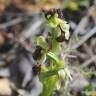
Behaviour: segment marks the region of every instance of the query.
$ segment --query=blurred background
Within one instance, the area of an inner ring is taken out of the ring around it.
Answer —
[[[69,66],[73,68],[74,71],[75,69],[74,76],[74,82],[71,82],[70,88],[71,88],[70,94],[73,96],[90,96],[96,96],[96,0],[0,0],[0,92],[1,96],[20,96],[15,94],[13,95],[11,94],[13,90],[9,87],[10,83],[8,67],[10,65],[10,61],[14,58],[13,49],[12,45],[14,40],[12,42],[8,39],[4,40],[3,36],[7,35],[4,33],[8,33],[10,38],[11,38],[13,35],[18,43],[19,38],[21,41],[25,38],[33,42],[34,36],[37,36],[42,35],[46,37],[47,35],[48,29],[44,23],[45,21],[44,15],[41,10],[49,10],[53,8],[59,9],[58,8],[62,9],[63,17],[63,19],[67,21],[69,23],[70,27],[70,37],[69,41],[65,42],[64,49],[65,47],[64,52],[69,52],[70,54],[68,57],[68,62]],[[33,43],[32,49],[34,52],[34,45]],[[55,96],[62,96],[57,91],[58,95]],[[8,54],[9,50],[11,50],[11,54]],[[21,89],[20,94],[24,94]],[[86,94],[86,90],[90,91],[88,94],[88,91]],[[86,84],[89,84],[86,89]],[[19,95],[22,96],[28,96],[26,95]],[[90,95],[90,93],[91,91],[93,93]],[[32,95],[27,95],[30,96],[34,96]],[[3,61],[2,57],[4,57]],[[81,75],[84,74],[83,76]]]

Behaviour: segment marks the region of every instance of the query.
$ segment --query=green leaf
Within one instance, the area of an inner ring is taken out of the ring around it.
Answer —
[[[58,58],[54,53],[50,52],[48,52],[47,55],[48,56],[58,64],[60,63],[58,62],[60,62]]]
[[[37,39],[37,45],[44,49],[44,50],[48,50],[49,48],[48,44],[43,36],[39,36]]]
[[[40,76],[42,79],[45,79],[55,75],[57,75],[59,70],[63,69],[63,67],[60,68],[52,69],[46,72],[42,72]]]
[[[93,94],[94,88],[92,83],[88,83],[90,84],[86,87],[87,93],[86,95],[89,96],[96,96],[94,95]]]
[[[87,90],[89,91],[93,91],[94,88],[93,87],[92,83],[89,83],[88,87],[87,85]]]
[[[56,86],[57,78],[54,76],[51,77],[46,79],[43,83],[44,88],[42,89],[44,89],[41,95],[42,96],[48,96],[52,95],[54,91]]]

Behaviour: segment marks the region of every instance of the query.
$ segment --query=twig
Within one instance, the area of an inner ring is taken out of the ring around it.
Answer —
[[[82,18],[82,19],[76,29],[74,33],[74,34],[78,34],[80,30],[84,29],[86,27],[83,25],[86,25],[86,21],[87,22],[90,15],[93,15],[90,13],[92,13],[95,7],[96,6],[92,6],[88,11],[88,14]]]
[[[45,20],[41,18],[37,18],[37,20],[36,20],[30,24],[30,26],[22,32],[21,31],[21,36],[19,37],[23,37],[23,41],[24,39],[25,41],[24,37],[25,38],[29,38],[37,34],[38,32],[38,27],[39,29],[41,25],[44,21]]]
[[[0,28],[6,28],[17,24],[23,21],[25,21],[29,18],[27,17],[35,16],[35,18],[38,14],[39,16],[39,13],[30,13],[26,12],[28,13],[16,13],[16,17],[17,16],[19,17],[15,19],[2,24],[0,24]],[[7,13],[7,16],[11,16],[15,14],[13,13],[14,14],[11,13]]]
[[[96,55],[94,56],[85,62],[80,66],[80,68],[84,68],[88,66],[88,65],[94,61],[96,61]]]
[[[96,27],[94,27],[91,31],[86,34],[88,35],[83,36],[79,42],[75,44],[71,47],[73,49],[71,50],[78,48],[79,47],[92,36],[95,34],[96,34]]]
[[[86,44],[83,44],[85,51],[88,53],[89,57],[93,57],[94,55],[94,54],[91,48],[89,48],[91,47]],[[94,61],[94,62],[96,66],[96,61]]]
[[[95,7],[96,6],[92,6],[89,10],[87,15],[83,17],[79,24],[78,25],[76,29],[73,33],[73,34],[70,39],[69,44],[68,48],[69,46],[70,48],[72,44],[71,44],[73,41],[74,35],[76,39],[77,34],[81,32],[83,30],[84,32],[84,28],[85,28],[88,21],[89,16],[90,16],[93,11]]]
[[[21,22],[27,19],[21,18],[17,18],[15,19],[10,21],[2,24],[0,24],[0,27],[1,29],[6,28],[10,26],[12,26]]]

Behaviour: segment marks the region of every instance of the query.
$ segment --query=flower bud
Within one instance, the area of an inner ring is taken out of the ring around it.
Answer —
[[[62,69],[58,71],[59,78],[60,78],[64,80],[66,76],[66,74],[64,70],[65,69]]]

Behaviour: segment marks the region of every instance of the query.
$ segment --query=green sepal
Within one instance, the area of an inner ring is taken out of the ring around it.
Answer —
[[[53,53],[52,52],[48,52],[47,55],[48,56],[58,64],[59,64],[59,60],[57,56]]]
[[[39,36],[38,38],[37,36],[37,45],[44,49],[44,50],[48,50],[49,48],[48,44],[43,36]]]

